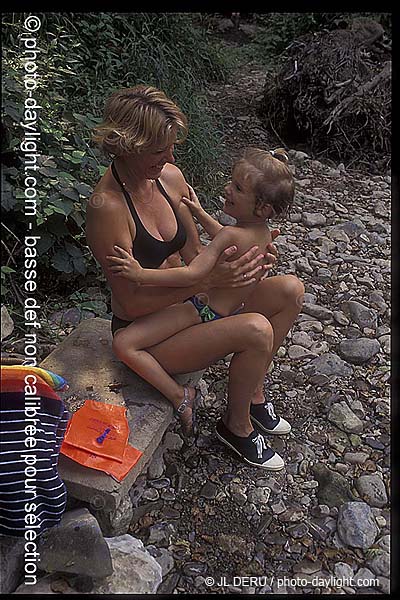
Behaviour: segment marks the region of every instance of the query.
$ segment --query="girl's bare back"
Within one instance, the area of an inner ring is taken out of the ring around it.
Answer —
[[[207,299],[203,293],[201,299],[203,303],[208,304],[218,313],[223,316],[230,315],[242,305],[253,291],[263,271],[261,270],[255,276],[257,280],[253,285],[249,285],[245,287],[213,288],[207,295]],[[238,247],[237,256],[247,251],[253,246],[258,245],[261,253],[263,252],[267,244],[273,241],[269,228],[265,225],[255,225],[257,226],[239,227],[228,227],[233,236],[231,243]]]

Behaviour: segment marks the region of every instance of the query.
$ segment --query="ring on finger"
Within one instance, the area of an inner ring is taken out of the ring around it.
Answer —
[[[247,275],[245,272],[243,275],[243,279],[247,279]]]

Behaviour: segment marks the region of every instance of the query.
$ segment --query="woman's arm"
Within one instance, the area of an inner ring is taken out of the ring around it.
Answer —
[[[140,287],[136,284],[121,277],[116,276],[110,269],[106,256],[112,254],[114,245],[130,248],[136,232],[128,226],[129,212],[123,200],[118,195],[114,196],[108,192],[94,192],[88,203],[86,215],[86,236],[87,242],[93,254],[100,265],[111,289],[114,298],[123,311],[120,316],[127,319],[131,319],[148,314],[175,303],[184,301],[187,297],[204,292],[215,287],[244,287],[249,284],[254,271],[264,257],[255,246],[238,258],[230,260],[237,252],[237,247],[229,246],[223,251],[211,273],[198,283],[189,287],[174,287],[146,286]],[[270,255],[270,261],[276,261],[275,256]],[[249,277],[242,279],[245,272]]]
[[[189,198],[185,196],[182,197],[182,202],[187,206],[188,206],[192,214],[196,217],[199,222],[210,236],[213,239],[217,234],[223,227],[223,226],[204,210],[200,203],[198,198],[193,189],[188,183],[187,185],[189,192]]]
[[[196,284],[205,278],[212,270],[215,266],[221,254],[226,247],[235,242],[234,229],[226,227],[214,239],[208,246],[203,247],[202,252],[193,259],[189,265],[176,268],[160,269],[154,269],[142,268],[138,261],[134,259],[133,254],[118,246],[113,246],[119,256],[109,255],[105,258],[114,266],[110,266],[110,270],[117,276],[123,277],[140,285],[153,285],[175,287],[186,287]]]

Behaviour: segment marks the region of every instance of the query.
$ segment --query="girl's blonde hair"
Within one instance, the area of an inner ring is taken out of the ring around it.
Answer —
[[[104,113],[103,122],[94,128],[93,140],[107,153],[116,156],[124,154],[139,153],[152,148],[163,148],[171,144],[183,142],[187,136],[188,126],[186,117],[176,104],[161,91],[154,87],[145,85],[138,85],[131,88],[124,88],[113,93],[106,102]],[[181,136],[178,140],[179,133]]]
[[[234,165],[234,169],[240,168],[244,174],[245,179],[249,178],[256,197],[255,211],[263,206],[267,204],[271,205],[275,212],[276,216],[285,214],[287,210],[293,202],[295,189],[293,176],[288,164],[289,160],[286,152],[283,148],[267,151],[255,148],[247,148],[242,157]]]

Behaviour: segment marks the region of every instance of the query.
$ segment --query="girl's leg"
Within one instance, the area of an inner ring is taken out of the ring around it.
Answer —
[[[136,373],[160,391],[177,408],[184,398],[184,388],[180,385],[167,373],[156,359],[145,349],[158,343],[174,335],[178,332],[202,321],[192,303],[185,303],[172,305],[155,313],[138,318],[127,327],[116,332],[113,341],[113,351],[117,357]],[[193,388],[191,394],[192,399],[196,393]]]

